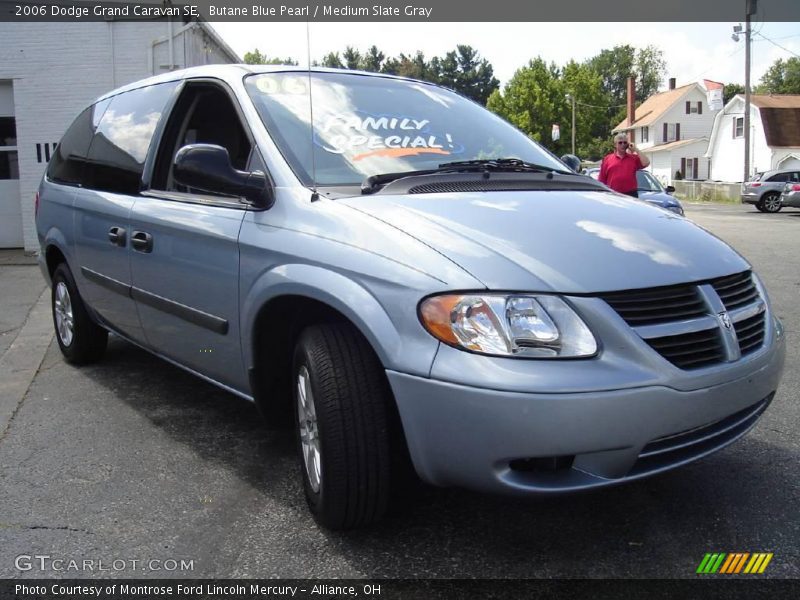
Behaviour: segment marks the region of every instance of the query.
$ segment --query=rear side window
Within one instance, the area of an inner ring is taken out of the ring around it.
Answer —
[[[784,182],[789,181],[789,174],[787,173],[780,173],[770,177],[767,181],[770,182]]]
[[[58,145],[48,166],[47,177],[52,181],[63,184],[74,185],[81,185],[83,181],[83,175],[94,130],[108,105],[110,100],[105,100],[87,108],[75,120],[69,128]]]
[[[145,162],[156,127],[178,82],[171,82],[137,89],[115,96],[102,116],[90,147],[84,185],[97,190],[128,194],[138,194]]]

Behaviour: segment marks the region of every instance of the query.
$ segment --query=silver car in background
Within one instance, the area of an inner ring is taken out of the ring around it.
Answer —
[[[741,202],[754,204],[759,211],[769,213],[779,212],[782,206],[781,201],[781,195],[786,183],[800,183],[800,169],[786,169],[784,170],[772,170],[757,174],[751,181],[742,184],[741,197]]]
[[[548,152],[486,109],[440,86],[388,76],[335,70],[240,66],[210,66],[173,72],[120,88],[96,100],[79,115],[60,143],[37,193],[36,219],[42,272],[51,285],[55,336],[66,361],[81,365],[102,358],[109,331],[256,405],[269,422],[293,422],[305,495],[316,520],[330,528],[360,527],[380,519],[409,466],[427,483],[525,496],[586,490],[637,480],[701,458],[734,442],[754,426],[776,394],[783,366],[786,342],[763,283],[743,257],[689,220],[635,199],[620,196],[588,177],[574,174]]]
[[[781,207],[789,207],[800,208],[800,182],[795,182],[791,183],[786,183],[781,196]]]

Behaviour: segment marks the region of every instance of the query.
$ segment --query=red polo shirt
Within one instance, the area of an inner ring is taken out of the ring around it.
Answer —
[[[638,186],[636,178],[636,171],[643,168],[643,166],[638,154],[626,154],[621,158],[615,153],[610,153],[603,158],[599,175],[599,181],[605,184],[613,190],[622,193],[626,193],[637,190]]]

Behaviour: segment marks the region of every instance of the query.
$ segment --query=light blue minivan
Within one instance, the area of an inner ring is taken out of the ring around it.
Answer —
[[[78,365],[101,358],[109,331],[257,405],[268,422],[294,422],[305,493],[314,516],[328,528],[353,528],[381,517],[409,464],[426,483],[527,496],[581,490],[636,480],[708,455],[744,435],[763,414],[776,392],[783,366],[786,342],[763,285],[746,260],[717,238],[678,215],[614,193],[592,179],[572,173],[555,157],[486,109],[442,87],[402,78],[337,70],[239,66],[209,66],[161,75],[108,93],[87,107],[69,128],[48,167],[36,200],[41,269],[51,285],[56,338],[66,359]]]

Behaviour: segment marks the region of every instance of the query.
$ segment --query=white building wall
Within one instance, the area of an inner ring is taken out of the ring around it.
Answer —
[[[744,137],[733,138],[734,117],[738,118],[743,116],[744,108],[744,102],[740,97],[726,105],[725,111],[720,117],[717,130],[709,150],[712,161],[712,170],[710,178],[715,181],[736,182],[741,182],[743,178],[744,156]],[[774,158],[777,154],[767,145],[759,110],[751,105],[751,150],[750,154],[751,174],[768,170],[775,168],[779,159]]]
[[[663,139],[663,129],[664,123],[680,123],[680,139],[709,138],[713,127],[714,119],[718,111],[713,111],[709,109],[706,95],[698,86],[694,86],[687,92],[651,126],[650,141],[658,145],[665,143]],[[686,101],[690,101],[695,106],[698,101],[703,102],[702,114],[692,113],[686,115],[685,106]]]
[[[36,144],[57,143],[73,119],[95,98],[115,88],[152,75],[152,44],[155,39],[168,36],[168,23],[163,21],[79,22],[69,24],[40,22],[24,23],[0,22],[0,80],[9,79],[13,81],[20,171],[20,199],[22,210],[24,246],[26,250],[34,250],[38,247],[33,216],[33,198],[46,166],[45,161],[37,162]],[[230,62],[223,52],[213,54],[217,62]],[[176,54],[182,54],[182,43],[176,43]],[[184,26],[177,22],[173,27],[178,31]]]
[[[649,169],[653,174],[663,185],[667,185],[671,183],[674,170],[673,171],[669,152],[658,152],[649,155],[651,159],[651,164]]]

